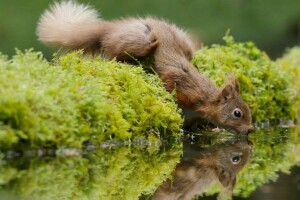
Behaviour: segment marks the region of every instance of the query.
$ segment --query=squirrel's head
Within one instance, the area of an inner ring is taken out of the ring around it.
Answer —
[[[240,88],[238,82],[234,76],[230,76],[229,81],[221,88],[219,93],[214,101],[212,106],[216,106],[217,108],[212,114],[211,118],[214,124],[224,128],[231,132],[247,134],[253,131],[254,129],[252,122],[252,118],[250,110],[246,103],[241,99],[240,94]]]

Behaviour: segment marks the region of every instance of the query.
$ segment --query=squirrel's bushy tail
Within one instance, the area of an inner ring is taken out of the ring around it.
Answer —
[[[93,44],[97,40],[98,40],[101,33],[100,29],[101,27],[99,22],[101,21],[96,10],[86,5],[80,4],[73,1],[63,1],[59,3],[54,3],[50,8],[43,13],[39,21],[37,29],[37,35],[40,41],[50,45],[61,46],[69,48],[86,48],[86,45]]]

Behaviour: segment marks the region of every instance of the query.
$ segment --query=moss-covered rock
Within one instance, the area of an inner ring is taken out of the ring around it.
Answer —
[[[85,142],[100,142],[108,139],[115,138],[122,140],[131,140],[135,138],[145,138],[149,136],[164,137],[178,136],[182,134],[181,128],[182,120],[177,106],[171,94],[166,92],[160,79],[155,75],[145,73],[142,68],[113,61],[105,61],[100,58],[90,59],[84,59],[79,51],[55,59],[50,63],[44,59],[41,53],[30,51],[23,53],[19,51],[10,61],[6,56],[0,55],[0,147],[10,147],[15,144],[29,144],[33,146],[63,146],[80,147]]]
[[[224,83],[224,80],[229,73],[233,73],[239,80],[241,89],[241,96],[249,105],[255,122],[261,122],[270,120],[289,119],[296,119],[300,107],[294,104],[300,99],[297,99],[297,92],[295,89],[295,80],[300,78],[299,74],[291,73],[291,70],[296,71],[296,64],[300,69],[299,62],[299,57],[293,50],[289,55],[285,56],[283,60],[275,62],[270,59],[267,54],[258,49],[252,42],[240,43],[236,43],[231,36],[224,36],[226,43],[225,45],[214,45],[210,47],[204,47],[197,52],[193,60],[193,62],[198,68],[201,73],[203,73],[209,77],[219,86]]]
[[[293,78],[292,87],[293,85],[294,91],[293,89],[294,94],[291,96],[296,96],[296,101],[294,105],[294,106],[299,108],[300,106],[300,47],[293,47],[295,48],[288,49],[286,53],[280,58],[276,60],[276,63],[281,66],[282,69],[290,74]],[[300,109],[298,109],[299,114],[297,115],[300,116]]]

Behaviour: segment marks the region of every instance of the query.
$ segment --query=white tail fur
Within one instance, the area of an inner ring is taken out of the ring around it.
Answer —
[[[86,5],[80,4],[73,1],[63,1],[59,3],[56,2],[47,10],[43,13],[39,21],[37,29],[37,33],[39,40],[47,44],[56,45],[61,45],[65,47],[72,48],[77,48],[82,46],[88,43],[92,40],[96,40],[99,36],[99,21],[98,14],[96,10]]]

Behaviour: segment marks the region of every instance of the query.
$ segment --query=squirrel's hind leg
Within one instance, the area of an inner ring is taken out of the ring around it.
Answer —
[[[132,57],[146,57],[157,47],[158,43],[157,37],[153,33],[150,26],[142,20],[138,19],[129,19],[127,20],[123,20],[115,22],[111,32],[103,39],[102,44],[104,48],[105,54],[108,58],[115,58],[122,61],[132,59]]]

